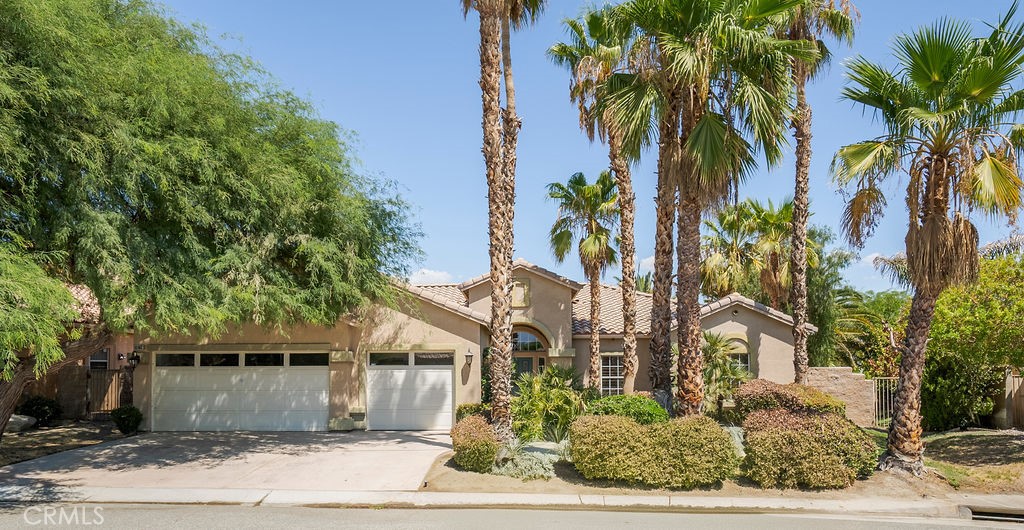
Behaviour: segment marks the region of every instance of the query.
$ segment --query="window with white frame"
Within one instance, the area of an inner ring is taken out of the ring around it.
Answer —
[[[600,387],[602,396],[619,395],[623,394],[623,360],[621,355],[607,355],[601,357],[601,368]]]

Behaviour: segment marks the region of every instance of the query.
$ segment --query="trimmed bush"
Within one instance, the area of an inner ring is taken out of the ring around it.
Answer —
[[[483,473],[487,473],[491,471],[495,463],[499,447],[499,443],[491,425],[480,415],[471,415],[458,422],[450,431],[454,453],[453,459],[456,465],[465,470]]]
[[[475,415],[479,415],[488,420],[490,419],[490,407],[488,404],[480,403],[466,403],[458,406],[456,410],[456,423],[457,423],[467,417]]]
[[[616,395],[602,398],[591,403],[587,412],[594,415],[611,415],[628,417],[640,424],[645,425],[667,422],[669,418],[668,412],[664,409],[654,400],[649,397],[638,395]]]
[[[720,484],[734,473],[739,461],[728,433],[712,420],[703,416],[682,418],[668,422],[642,425],[627,417],[612,415],[608,416],[584,416],[574,421],[570,433],[570,455],[577,470],[587,479],[604,479],[666,488],[683,489]]]
[[[110,415],[116,426],[121,433],[127,435],[131,435],[137,433],[140,426],[143,420],[143,414],[139,409],[132,405],[124,405],[111,411]]]
[[[761,379],[756,379],[742,384],[733,396],[740,415],[744,417],[755,411],[764,410],[782,409],[794,412],[810,412],[833,413],[845,416],[845,403],[813,387],[791,383],[784,385]]]
[[[17,414],[33,417],[37,420],[35,427],[48,426],[61,415],[62,409],[59,403],[55,400],[40,396],[31,396],[24,401],[16,410]]]
[[[843,416],[833,413],[792,412],[780,409],[753,411],[743,423],[746,432],[745,457],[742,470],[751,480],[766,488],[787,488],[832,489],[849,487],[857,479],[869,476],[877,464],[878,448],[869,435]]]

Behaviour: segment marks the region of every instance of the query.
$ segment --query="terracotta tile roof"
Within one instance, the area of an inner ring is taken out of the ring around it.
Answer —
[[[734,292],[718,300],[702,306],[701,313],[702,318],[713,313],[734,305],[741,305],[749,309],[759,312],[790,326],[793,326],[793,317],[790,315],[757,302],[738,293]],[[819,329],[809,323],[805,326],[813,333]]]
[[[601,301],[600,332],[604,334],[617,335],[623,333],[622,290],[617,286],[601,285]],[[590,285],[585,285],[576,295],[572,302],[572,329],[574,335],[591,334],[590,310],[591,306]],[[652,296],[648,293],[637,292],[637,319],[636,326],[638,335],[649,335],[651,331]]]
[[[76,301],[75,305],[79,315],[74,322],[77,323],[94,323],[99,322],[101,314],[101,309],[98,300],[92,290],[87,286],[80,284],[71,284],[66,286]]]
[[[395,281],[396,285],[413,295],[427,302],[470,319],[483,325],[489,325],[490,320],[488,316],[478,312],[467,306],[465,297],[457,287],[453,289],[449,288],[454,286],[444,285],[418,286]],[[459,298],[452,298],[456,292]]]
[[[513,261],[513,270],[520,268],[529,270],[541,276],[546,277],[556,282],[564,285],[575,291],[579,291],[585,285],[560,275],[554,272],[529,262],[522,258],[518,258]],[[489,272],[465,281],[458,285],[460,289],[465,290],[490,280]]]

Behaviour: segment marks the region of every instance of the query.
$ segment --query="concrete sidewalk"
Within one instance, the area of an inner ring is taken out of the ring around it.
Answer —
[[[685,495],[653,496],[495,493],[471,493],[402,491],[319,491],[315,490],[103,487],[34,488],[23,486],[0,486],[0,503],[82,503],[229,504],[259,506],[413,507],[417,508],[534,507],[569,509],[615,508],[640,511],[783,513],[816,513],[882,515],[913,517],[968,517],[970,513],[966,507],[1003,513],[1024,507],[1024,495],[953,495],[947,498],[912,500],[897,500],[886,497],[865,497],[843,500],[800,498],[689,496]]]

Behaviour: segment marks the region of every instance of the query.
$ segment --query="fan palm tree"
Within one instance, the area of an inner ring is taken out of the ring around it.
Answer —
[[[608,8],[588,12],[578,19],[566,19],[564,23],[569,33],[568,42],[558,42],[548,50],[548,55],[554,62],[567,68],[570,73],[570,99],[578,105],[580,126],[592,142],[597,136],[608,145],[610,166],[615,175],[620,213],[620,242],[622,274],[619,281],[622,295],[623,329],[623,392],[633,394],[638,366],[636,331],[636,275],[634,230],[635,206],[629,163],[638,153],[627,154],[623,148],[622,135],[605,105],[600,112],[598,102],[605,94],[604,85],[614,72],[623,68],[628,33],[617,30],[608,16]]]
[[[907,173],[906,203],[910,218],[906,241],[906,272],[914,292],[902,351],[896,406],[880,468],[923,473],[920,394],[927,340],[938,295],[949,286],[976,280],[979,259],[977,230],[969,218],[974,210],[989,215],[1015,217],[1022,207],[1022,186],[1016,155],[1024,144],[1024,126],[1012,123],[1016,113],[1024,109],[1024,91],[1016,90],[1024,62],[1024,26],[1012,22],[1017,7],[1014,3],[987,36],[974,37],[968,23],[946,19],[897,38],[893,44],[898,66],[892,71],[858,56],[848,64],[849,84],[842,96],[872,111],[885,127],[883,136],[842,147],[833,158],[834,180],[854,190],[843,214],[843,227],[849,240],[860,247],[880,219],[885,201],[879,187],[887,177]]]
[[[704,226],[706,233],[703,237],[702,249],[703,257],[701,265],[702,293],[708,297],[717,299],[739,291],[748,280],[753,270],[759,269],[757,263],[760,257],[755,248],[757,235],[755,219],[750,214],[745,203],[723,207],[718,211],[713,219],[704,220]]]
[[[793,320],[795,382],[805,384],[808,367],[807,332],[807,254],[804,248],[808,240],[809,192],[809,173],[811,158],[811,130],[812,112],[806,98],[806,85],[832,56],[822,38],[827,36],[848,43],[852,43],[856,18],[860,15],[850,0],[812,0],[787,12],[788,18],[782,25],[780,37],[795,40],[815,42],[821,55],[817,62],[794,61],[791,72],[795,88],[795,107],[791,123],[796,145],[795,151],[796,159],[791,238],[790,269],[790,301]]]
[[[483,113],[483,151],[488,192],[488,205],[490,276],[492,287],[490,337],[491,359],[492,419],[498,439],[505,442],[514,439],[510,408],[512,392],[511,300],[514,202],[517,138],[521,123],[515,111],[515,91],[512,73],[510,41],[511,28],[517,28],[533,21],[544,7],[544,0],[459,0],[465,17],[473,10],[479,14],[479,33],[480,79]],[[507,107],[501,108],[501,79],[504,74]]]
[[[766,205],[756,200],[748,200],[746,205],[757,234],[754,246],[758,259],[753,261],[759,276],[761,289],[768,297],[770,306],[780,310],[792,289],[790,270],[790,266],[795,248],[791,246],[792,221],[795,209],[795,202],[787,200],[777,207],[769,200]],[[812,239],[803,240],[803,264],[812,268],[818,265],[820,246]]]
[[[615,12],[633,25],[635,37],[631,59],[641,65],[655,65],[661,75],[634,75],[630,85],[615,88],[619,95],[613,96],[616,119],[625,124],[651,124],[651,115],[659,116],[659,158],[668,157],[664,164],[659,160],[659,207],[663,214],[672,197],[663,187],[674,186],[678,201],[675,213],[677,226],[677,308],[679,355],[677,366],[677,410],[685,415],[699,413],[703,400],[703,387],[699,311],[700,220],[702,213],[723,201],[731,189],[756,166],[754,152],[760,149],[771,163],[779,161],[784,136],[782,132],[791,82],[789,66],[792,59],[815,59],[818,53],[808,42],[779,40],[772,37],[772,19],[806,0],[739,0],[721,3],[696,0],[632,0],[615,7]],[[671,250],[659,260],[659,246],[666,231],[656,236],[655,297],[659,295],[659,279],[671,257]],[[651,140],[653,126],[634,126],[641,139]]]
[[[585,378],[585,386],[598,387],[600,382],[600,278],[608,266],[615,264],[617,257],[614,247],[614,228],[619,216],[617,205],[618,200],[615,182],[607,171],[603,171],[594,184],[588,184],[583,173],[574,173],[565,184],[553,183],[548,185],[548,197],[558,203],[558,215],[550,231],[550,244],[556,259],[561,263],[576,248],[583,269],[588,279],[591,299],[590,314],[590,362]]]

